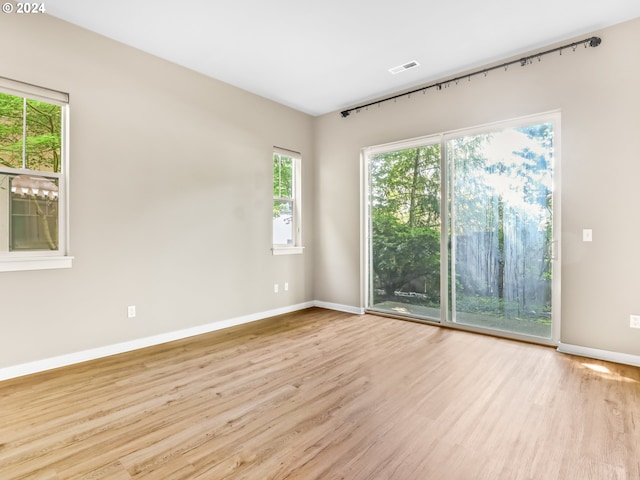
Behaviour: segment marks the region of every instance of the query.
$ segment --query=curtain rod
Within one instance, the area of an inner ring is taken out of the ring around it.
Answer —
[[[602,41],[600,37],[593,36],[582,40],[567,44],[548,50],[490,67],[438,82],[406,92],[354,107],[341,111],[341,115],[344,119],[351,114],[351,112],[393,100],[419,92],[424,92],[429,89],[434,88],[441,90],[443,86],[448,87],[452,82],[457,84],[460,80],[467,79],[470,81],[471,77],[483,74],[486,76],[491,71],[502,68],[506,69],[510,66],[516,64],[523,66],[532,63],[537,58],[539,62],[542,56],[548,55],[557,52],[561,54],[563,50],[571,48],[574,52],[579,45],[583,45],[585,48],[590,47],[596,47],[600,45]]]

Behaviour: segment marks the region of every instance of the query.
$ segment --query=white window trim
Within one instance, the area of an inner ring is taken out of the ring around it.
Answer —
[[[273,256],[278,255],[302,254],[304,250],[304,246],[284,246],[274,245],[272,248],[272,252]]]
[[[58,269],[71,268],[74,257],[68,256],[54,256],[42,257],[28,256],[16,257],[15,256],[2,258],[0,261],[0,272],[22,271],[39,270]]]
[[[46,102],[62,107],[61,146],[61,173],[43,172],[33,172],[28,170],[3,168],[1,173],[28,174],[41,175],[58,178],[59,198],[59,214],[58,251],[48,251],[4,252],[0,253],[0,272],[60,269],[71,268],[74,257],[68,255],[69,217],[68,187],[69,169],[68,155],[69,135],[69,96],[65,93],[5,78],[0,76],[0,91],[8,94]]]
[[[301,154],[298,152],[277,147],[273,147],[272,154],[279,154],[293,159],[294,163],[293,196],[293,207],[294,245],[273,244],[271,249],[274,256],[281,255],[302,254],[304,250],[302,243],[302,203],[301,199],[302,193],[302,176],[301,172],[302,168]],[[275,200],[274,196],[271,201]]]

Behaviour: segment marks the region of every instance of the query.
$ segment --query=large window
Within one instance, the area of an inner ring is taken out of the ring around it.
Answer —
[[[61,268],[70,266],[70,258],[66,256],[66,129],[67,95],[38,87],[0,78],[0,271],[47,268]]]
[[[301,236],[301,171],[301,158],[298,153],[274,148],[273,159],[273,214],[272,235],[273,255],[296,253],[302,253]]]
[[[364,151],[367,171],[366,198],[367,305],[368,309],[476,330],[499,332],[506,336],[549,343],[558,339],[559,299],[559,278],[553,267],[558,264],[559,206],[559,114],[546,114],[436,136],[369,148]]]

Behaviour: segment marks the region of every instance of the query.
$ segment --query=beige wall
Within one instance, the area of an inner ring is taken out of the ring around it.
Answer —
[[[318,199],[316,214],[317,238],[315,262],[316,282],[315,296],[317,300],[361,306],[359,154],[363,147],[559,109],[562,115],[562,309],[561,342],[640,356],[640,330],[629,329],[629,314],[640,314],[640,231],[639,203],[640,161],[637,142],[640,129],[640,18],[597,33],[603,40],[601,47],[548,56],[525,68],[513,66],[507,71],[500,70],[440,91],[433,90],[355,113],[344,119],[336,112],[316,119],[316,191]],[[583,228],[593,228],[593,243],[583,243],[580,236]]]
[[[137,339],[313,300],[312,258],[313,254],[313,118],[44,15],[1,15],[0,20],[1,76],[68,92],[71,112],[70,254],[76,257],[71,270],[11,272],[0,273],[0,368]],[[303,152],[304,218],[304,255],[271,256],[271,149],[273,144]],[[273,293],[273,283],[290,282],[290,292]],[[127,305],[137,305],[137,319],[127,319]]]
[[[360,151],[362,147],[557,109],[562,111],[562,342],[640,356],[640,331],[629,329],[629,313],[640,314],[640,260],[637,188],[640,171],[636,142],[639,130],[640,19],[598,33],[604,38],[601,47],[551,56],[526,68],[509,68],[445,90],[398,100],[344,119],[336,112],[315,119],[44,15],[0,16],[2,76],[68,92],[71,100],[71,255],[76,256],[73,269],[0,273],[0,368],[113,344],[316,300],[361,308]],[[270,252],[271,145],[302,151],[304,164],[304,255],[273,257]],[[581,229],[593,228],[594,243],[581,243]],[[273,282],[290,282],[290,292],[273,293]],[[137,305],[138,318],[126,319],[126,305]]]

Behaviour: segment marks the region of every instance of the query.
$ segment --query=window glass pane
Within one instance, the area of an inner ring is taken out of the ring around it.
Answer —
[[[15,168],[26,168],[37,171],[61,172],[61,136],[62,114],[60,106],[34,100],[27,99],[0,92],[0,166]]]
[[[273,179],[273,195],[277,198],[293,198],[293,176],[294,172],[293,163],[293,159],[289,157],[274,154]]]
[[[11,178],[10,233],[10,250],[14,251],[25,250],[58,250],[58,179],[27,175],[21,175]]]
[[[440,159],[440,144],[425,145],[369,156],[370,186],[370,271],[371,275],[369,307],[392,313],[436,319],[440,319],[440,235],[441,227],[440,208],[441,194]]]
[[[15,168],[22,168],[23,138],[23,121],[24,99],[22,98],[0,92],[0,166]]]
[[[33,251],[64,251],[64,235],[60,236],[59,231],[64,231],[65,225],[60,223],[64,216],[59,208],[59,194],[65,183],[62,166],[64,155],[62,140],[63,121],[66,109],[67,95],[1,78],[1,89],[9,89],[0,93],[0,249],[2,253]],[[16,259],[22,255],[13,255]]]
[[[453,171],[451,200],[453,216],[450,246],[453,250],[455,282],[452,286],[454,320],[460,323],[547,338],[551,338],[552,286],[552,220],[553,124],[546,123],[518,128],[507,128],[489,133],[451,139],[447,145],[447,152]]]
[[[43,102],[28,99],[26,103],[26,140],[27,144],[26,153],[26,168],[38,171],[60,172],[61,158],[61,107]]]
[[[273,243],[276,245],[294,245],[293,224],[293,201],[274,201],[273,218]]]

